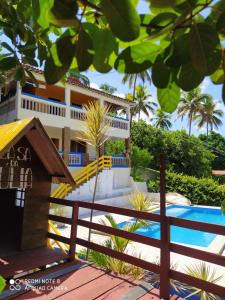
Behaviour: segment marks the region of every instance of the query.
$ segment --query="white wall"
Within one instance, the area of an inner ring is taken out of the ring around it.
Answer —
[[[112,168],[114,176],[113,181],[113,185],[115,189],[131,186],[130,175],[131,169],[129,168]]]

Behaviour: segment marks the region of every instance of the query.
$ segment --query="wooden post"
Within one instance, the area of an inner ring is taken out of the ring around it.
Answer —
[[[165,176],[165,168],[166,170],[165,161],[165,156],[164,154],[160,154],[160,214],[161,224],[160,228],[161,228],[160,232],[161,240],[160,263],[160,298],[167,299],[169,299],[170,293],[170,282],[169,278],[170,262],[169,241],[170,243],[170,229],[168,221],[166,215],[166,194],[165,187],[166,183]]]
[[[76,247],[77,229],[77,223],[79,215],[79,208],[78,203],[79,202],[75,201],[74,202],[72,213],[72,222],[71,226],[70,243],[70,260],[74,260],[75,259]]]

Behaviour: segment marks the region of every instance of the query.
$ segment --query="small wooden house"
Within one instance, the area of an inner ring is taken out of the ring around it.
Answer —
[[[49,211],[49,198],[51,190],[52,177],[60,182],[65,182],[73,185],[74,183],[72,176],[57,151],[57,150],[39,120],[35,118],[30,118],[0,126],[0,253],[1,257],[13,254],[19,251],[47,246],[48,217]]]

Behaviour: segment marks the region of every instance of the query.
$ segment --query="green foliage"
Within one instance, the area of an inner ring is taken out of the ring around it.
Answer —
[[[153,157],[149,164],[144,166],[159,170],[159,153],[165,152],[167,156],[167,167],[175,172],[182,173],[199,177],[203,176],[207,176],[211,169],[212,163],[215,157],[204,145],[201,140],[194,136],[190,136],[184,131],[176,131],[172,132],[168,131],[164,131],[147,124],[143,121],[133,123],[131,135],[133,143],[141,149],[146,149]]]
[[[200,140],[202,140],[206,148],[208,148],[215,156],[215,158],[212,165],[212,169],[219,170],[224,170],[225,168],[225,138],[221,135],[220,134],[213,131],[211,131],[208,136],[201,134],[199,137]],[[223,177],[224,178],[225,180],[225,177]]]
[[[125,144],[123,140],[108,140],[107,142],[106,140],[105,147],[105,154],[108,155],[119,155],[123,154],[125,148]]]
[[[79,0],[69,0],[65,1],[55,0],[18,0],[14,1],[2,0],[0,7],[0,28],[11,42],[3,44],[7,54],[8,64],[4,61],[0,63],[0,69],[13,72],[13,76],[23,84],[27,75],[33,80],[32,76],[24,67],[25,62],[38,67],[37,60],[40,62],[39,66],[44,68],[47,83],[53,83],[64,78],[69,69],[78,67],[80,72],[93,68],[100,72],[107,73],[113,68],[125,74],[138,74],[147,70],[152,71],[153,82],[158,89],[157,95],[161,106],[166,112],[174,112],[180,100],[180,90],[188,91],[196,88],[206,76],[211,75],[212,82],[216,84],[224,84],[224,62],[225,58],[223,44],[225,33],[225,6],[223,0],[208,1],[198,0],[194,1],[186,0],[149,0],[149,9],[146,9],[146,14],[138,15],[138,5],[141,0],[97,0],[93,1]],[[57,39],[57,44],[65,38],[65,34],[71,37],[71,41],[67,40],[64,47],[58,47],[56,60],[54,54],[54,44]],[[224,87],[221,95],[225,99]],[[62,64],[58,65],[59,60]]]
[[[201,205],[216,206],[221,206],[221,203],[224,203],[225,197],[225,185],[219,185],[217,182],[210,178],[198,178],[181,174],[171,173],[167,173],[166,180],[166,188],[168,192],[176,192],[181,194],[191,200],[192,203]]]
[[[6,285],[6,281],[0,274],[0,293],[3,291]]]
[[[131,163],[133,170],[133,174],[132,174],[135,178],[137,168],[141,167],[145,167],[149,165],[153,157],[148,151],[147,149],[140,149],[138,146],[134,145],[132,146],[131,159]]]

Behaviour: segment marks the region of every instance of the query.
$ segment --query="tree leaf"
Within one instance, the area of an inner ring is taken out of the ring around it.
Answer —
[[[200,74],[194,69],[192,64],[190,63],[189,63],[180,67],[180,69],[177,75],[177,84],[185,91],[190,91],[197,87],[202,81],[204,78],[204,76]]]
[[[219,48],[220,42],[217,33],[213,27],[208,24],[204,23],[197,23],[199,24],[194,23],[191,28],[190,32],[189,49],[192,63],[194,67],[200,74],[205,75],[209,75],[215,72],[219,66],[221,61],[221,52]]]
[[[0,274],[0,293],[3,291],[6,285],[6,281]]]
[[[54,0],[54,4],[51,10],[56,19],[60,19],[58,20],[65,19],[75,19],[75,18],[78,8],[76,1],[72,0],[63,1],[59,0]]]
[[[117,70],[122,73],[132,74],[135,73],[139,73],[151,67],[159,53],[161,49],[159,45],[154,44],[150,41],[146,41],[139,44],[128,47],[120,53],[114,65]]]
[[[225,34],[225,12],[223,12],[220,16],[217,21],[216,27],[217,31],[218,31],[223,34]]]
[[[175,82],[171,81],[167,87],[168,88],[161,89],[157,89],[157,94],[158,100],[160,104],[162,110],[166,112],[171,113],[175,111],[180,100],[180,89],[176,84]]]
[[[132,1],[133,0],[101,0],[100,5],[103,12],[109,24],[112,31],[117,37],[123,41],[131,41],[135,39],[139,36],[140,28],[140,18]]]
[[[223,84],[224,80],[225,82],[225,76],[224,71],[221,67],[217,69],[216,72],[213,73],[210,77],[211,79],[214,84]]]
[[[190,61],[189,46],[189,41],[188,34],[183,34],[179,36],[173,41],[171,43],[165,50],[165,62],[168,66],[173,67],[178,67],[189,62]]]
[[[170,68],[163,63],[161,59],[157,59],[155,63],[153,64],[152,69],[152,81],[154,85],[158,88],[166,88],[169,82],[171,71],[170,73]]]
[[[65,74],[68,70],[72,62],[75,52],[75,45],[71,42],[71,37],[67,35],[58,39],[56,42],[56,51],[52,51],[46,61],[44,71],[45,78],[48,84],[53,84],[59,81]]]
[[[118,51],[118,44],[116,41],[115,37],[112,33],[112,32],[107,29],[100,29],[95,32],[93,39],[95,53],[93,61],[94,66],[97,71],[104,73],[106,73],[110,71],[114,63],[116,55]]]
[[[82,28],[81,28],[76,46],[76,55],[78,66],[79,71],[83,71],[87,70],[92,63],[93,59],[93,43],[91,38],[89,34]]]
[[[32,0],[33,15],[40,26],[45,29],[49,27],[50,20],[51,14],[52,16],[51,10],[54,4],[54,0]]]
[[[14,57],[7,57],[0,60],[0,70],[5,71],[9,70],[16,67],[17,63],[17,59]]]

